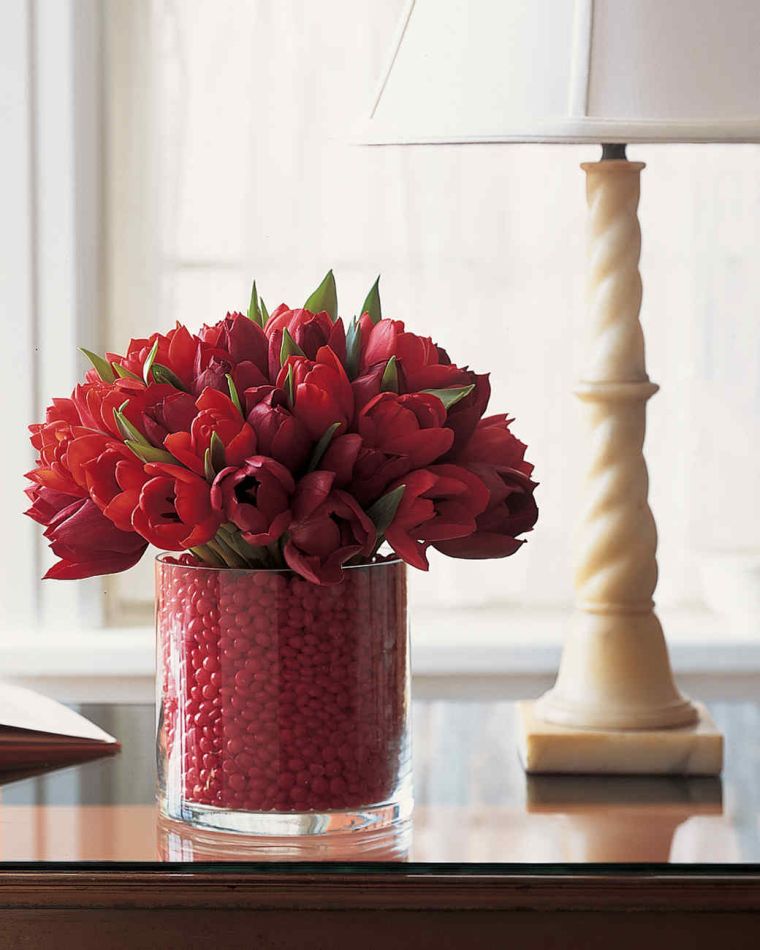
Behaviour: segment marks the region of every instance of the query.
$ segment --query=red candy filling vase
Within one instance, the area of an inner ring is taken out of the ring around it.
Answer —
[[[412,808],[409,727],[409,666],[405,565],[398,560],[347,568],[339,586],[316,586],[287,570],[234,570],[184,565],[163,554],[156,561],[158,663],[157,677],[159,801],[163,815],[201,827],[251,834],[315,834],[390,826],[407,820]]]

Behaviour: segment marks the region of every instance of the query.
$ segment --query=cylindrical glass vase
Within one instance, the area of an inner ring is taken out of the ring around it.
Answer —
[[[290,571],[221,569],[183,565],[163,554],[156,561],[158,758],[159,798],[162,814],[197,826],[249,834],[317,834],[388,826],[407,819],[412,809],[409,732],[409,664],[405,564],[395,561],[347,568],[342,584],[322,587],[311,584]]]

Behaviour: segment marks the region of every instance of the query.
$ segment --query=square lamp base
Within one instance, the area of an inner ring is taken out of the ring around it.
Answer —
[[[699,715],[698,721],[693,726],[652,730],[601,730],[559,726],[537,719],[534,702],[520,702],[518,706],[518,750],[523,765],[527,773],[591,774],[704,775],[720,775],[723,762],[723,738],[704,706],[696,704]]]

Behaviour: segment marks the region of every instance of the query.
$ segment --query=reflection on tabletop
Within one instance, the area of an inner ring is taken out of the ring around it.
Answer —
[[[456,863],[576,864],[585,862],[760,863],[760,704],[750,703],[713,704],[712,710],[727,739],[729,753],[724,780],[669,777],[525,776],[514,751],[514,707],[508,702],[434,701],[415,702],[415,808],[411,825],[392,833],[373,831],[352,833],[348,842],[344,838],[306,841],[242,837],[221,832],[201,832],[159,821],[155,803],[154,708],[147,706],[89,706],[85,714],[122,741],[122,754],[5,785],[0,789],[0,861],[241,861],[297,860],[449,862]]]

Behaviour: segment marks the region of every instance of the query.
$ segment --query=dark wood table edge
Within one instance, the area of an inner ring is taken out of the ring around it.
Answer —
[[[470,910],[582,911],[586,910],[666,912],[760,912],[760,865],[717,865],[697,867],[685,865],[603,865],[555,866],[495,865],[467,866],[449,865],[411,866],[377,865],[239,865],[155,864],[115,865],[85,863],[73,865],[3,864],[0,868],[0,908],[139,908],[143,909],[216,908],[272,910]]]

